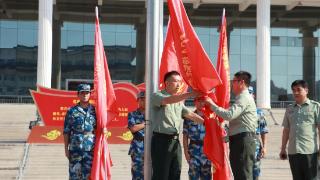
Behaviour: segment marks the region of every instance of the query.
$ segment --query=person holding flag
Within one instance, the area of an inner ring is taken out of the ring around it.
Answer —
[[[183,102],[187,98],[197,97],[200,93],[193,91],[180,94],[178,93],[180,89],[182,79],[180,75],[177,71],[170,71],[164,75],[165,89],[159,92],[154,93],[151,98],[151,103],[155,111],[155,119],[152,120],[153,134],[151,142],[151,153],[153,173],[152,178],[154,180],[165,180],[169,179],[176,180],[180,179],[182,160],[182,152],[179,140],[179,135],[181,127],[182,116],[198,123],[203,123],[203,118],[186,108]]]
[[[145,114],[145,91],[140,91],[137,97],[138,104],[138,108],[134,111],[129,113],[128,116],[128,127],[132,134],[133,134],[133,138],[131,142],[129,151],[128,153],[131,157],[131,168],[132,180],[143,180],[144,178],[143,170],[144,168],[144,142]]]
[[[257,127],[257,122],[258,120],[256,111],[257,111],[256,105],[253,97],[249,94],[248,87],[250,86],[251,78],[251,73],[244,71],[238,71],[234,76],[232,83],[232,88],[233,92],[236,96],[236,100],[234,104],[228,109],[223,108],[218,106],[213,102],[211,98],[207,98],[203,101],[208,105],[209,105],[211,110],[215,112],[217,116],[221,117],[225,120],[230,121],[229,125],[230,155],[230,162],[231,166],[234,176],[234,180],[253,180],[253,167],[255,160],[255,151],[256,147],[255,140],[256,136],[255,132]]]
[[[89,179],[92,165],[93,155],[93,151],[95,143],[96,120],[96,116],[95,109],[89,102],[90,96],[90,84],[80,84],[77,88],[78,93],[78,97],[80,101],[78,104],[70,108],[67,112],[64,123],[64,130],[63,132],[64,136],[65,154],[69,161],[69,179],[74,180],[85,179]]]

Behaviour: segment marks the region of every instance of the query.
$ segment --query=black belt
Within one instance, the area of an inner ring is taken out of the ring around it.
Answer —
[[[245,137],[256,137],[256,133],[252,132],[243,132],[235,135],[229,136],[229,140],[231,141],[244,138]]]
[[[155,132],[153,132],[153,136],[161,138],[172,139],[176,139],[174,140],[179,139],[179,134],[167,134]]]
[[[203,140],[190,140],[190,144],[199,145],[203,145]]]

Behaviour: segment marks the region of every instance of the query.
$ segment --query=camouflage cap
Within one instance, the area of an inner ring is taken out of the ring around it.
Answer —
[[[91,90],[91,88],[89,84],[79,84],[77,88],[77,91],[80,92],[90,92]]]
[[[137,99],[144,98],[145,98],[145,91],[142,91],[138,93],[137,98]]]

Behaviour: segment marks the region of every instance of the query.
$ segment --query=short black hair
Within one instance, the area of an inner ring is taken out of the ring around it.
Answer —
[[[245,83],[247,87],[249,87],[251,82],[251,77],[252,77],[250,73],[246,71],[238,71],[234,76],[238,78],[239,80],[243,80]]]
[[[297,80],[293,81],[291,85],[291,89],[293,89],[293,87],[298,86],[300,86],[306,89],[308,89],[308,83],[304,80]]]
[[[171,76],[175,75],[179,75],[180,77],[180,73],[176,71],[169,71],[171,72],[167,72],[164,77],[164,82],[166,82]]]

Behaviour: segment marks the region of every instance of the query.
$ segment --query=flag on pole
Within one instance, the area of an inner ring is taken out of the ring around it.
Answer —
[[[223,180],[231,178],[231,173],[229,163],[228,152],[228,148],[226,143],[224,140],[226,133],[224,129],[221,125],[223,119],[217,116],[213,116],[211,119],[207,119],[206,126],[206,132],[204,140],[204,151],[208,158],[215,164],[216,170],[213,175],[213,179],[218,180]],[[222,21],[220,30],[220,34],[219,47],[217,61],[217,70],[220,77],[222,81],[222,84],[216,87],[215,96],[215,100],[218,106],[225,108],[229,108],[230,96],[230,72],[228,55],[228,51],[226,26],[225,10],[223,10]]]
[[[110,119],[109,113],[113,108],[115,100],[115,95],[112,84],[108,68],[108,66],[101,35],[98,14],[98,9],[96,6],[96,15],[95,38],[94,63],[94,90],[95,88],[94,97],[96,103],[95,107],[96,113],[97,126],[96,133],[96,138],[94,151],[94,155],[91,172],[91,179],[96,180],[109,180],[111,177],[111,173],[110,169],[112,164],[107,142],[107,135],[106,137],[107,129],[107,125]]]
[[[171,71],[176,71],[180,73],[181,74],[180,68],[178,62],[178,57],[177,57],[174,45],[173,34],[173,30],[171,25],[170,24],[170,20],[169,18],[168,24],[166,37],[164,47],[162,54],[161,59],[159,74],[159,89],[164,89],[164,79],[165,74]],[[187,92],[186,91],[188,87],[187,84],[183,81],[178,92],[179,93]]]
[[[219,76],[210,59],[201,44],[199,39],[196,34],[188,18],[182,1],[180,0],[168,0],[168,6],[170,14],[170,24],[168,25],[172,27],[172,35],[177,58],[181,73],[182,76],[186,83],[194,89],[204,93],[210,93],[213,89],[213,88],[222,83]]]

